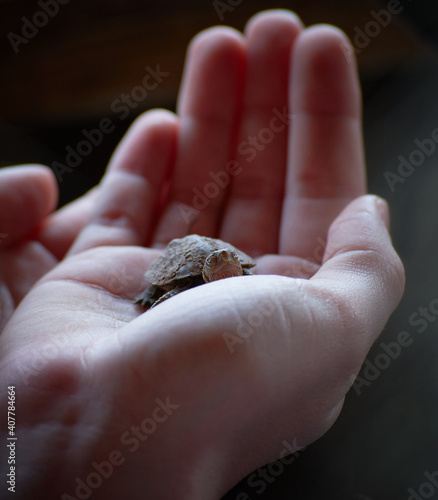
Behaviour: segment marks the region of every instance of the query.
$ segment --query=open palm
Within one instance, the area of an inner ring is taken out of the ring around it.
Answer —
[[[375,197],[359,197],[366,190],[361,136],[359,87],[354,63],[346,57],[347,40],[337,29],[321,26],[304,30],[294,14],[268,11],[252,18],[243,34],[220,27],[200,34],[190,47],[176,116],[164,111],[148,112],[137,121],[115,153],[87,222],[63,262],[43,277],[25,297],[0,337],[2,388],[13,383],[21,388],[22,415],[29,415],[22,440],[26,445],[28,485],[74,495],[76,477],[86,480],[92,462],[106,461],[114,449],[124,458],[113,478],[96,487],[93,498],[143,498],[145,490],[151,498],[217,498],[247,473],[277,456],[285,439],[302,447],[321,435],[334,422],[347,391],[370,346],[398,302],[403,288],[403,271],[387,232],[387,208]],[[132,301],[145,285],[143,273],[159,253],[157,249],[173,238],[183,236],[190,231],[223,239],[257,258],[257,276],[224,279],[180,294],[144,314]],[[155,414],[157,406],[169,400],[167,417],[137,446],[128,447],[122,436]],[[33,471],[32,461],[58,471],[57,482]],[[58,443],[56,454],[44,445],[50,441]]]

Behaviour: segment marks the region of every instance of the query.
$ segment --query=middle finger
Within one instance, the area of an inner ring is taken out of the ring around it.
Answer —
[[[253,255],[277,252],[279,230],[287,160],[288,126],[288,97],[289,75],[292,48],[295,40],[302,28],[301,22],[293,12],[276,10],[255,15],[249,22],[245,30],[247,41],[247,75],[243,116],[237,152],[241,173],[234,177],[221,231],[221,238],[253,254]]]

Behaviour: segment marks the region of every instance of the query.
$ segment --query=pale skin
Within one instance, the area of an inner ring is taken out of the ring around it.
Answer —
[[[325,433],[335,421],[348,391],[368,351],[403,295],[404,269],[390,241],[388,206],[378,197],[365,196],[365,172],[361,130],[360,90],[354,62],[345,50],[347,40],[338,29],[322,25],[305,29],[296,16],[283,10],[260,13],[249,21],[243,34],[227,28],[210,28],[196,37],[189,48],[176,116],[166,111],[149,111],[135,122],[113,156],[102,183],[92,194],[51,216],[56,202],[56,182],[44,167],[22,167],[0,172],[0,204],[0,233],[8,234],[0,246],[1,300],[4,329],[0,338],[1,419],[5,422],[7,387],[15,384],[20,448],[16,498],[26,498],[27,488],[55,499],[66,493],[75,498],[76,478],[84,480],[94,471],[92,463],[125,458],[93,493],[92,499],[146,498],[203,500],[218,499],[248,473],[278,457],[285,441],[304,447]],[[229,159],[236,159],[243,170],[201,210],[192,232],[225,240],[257,258],[257,275],[224,279],[178,294],[146,313],[132,301],[144,289],[143,273],[159,254],[157,247],[187,232],[178,204],[193,205],[193,187],[202,190],[211,179],[210,172],[223,171]],[[252,144],[262,128],[270,127],[274,107],[282,112],[286,105],[293,119],[287,129],[274,120],[275,137],[248,162],[240,144]],[[268,311],[245,338],[238,336],[260,310]],[[125,433],[142,436],[135,451],[120,440]],[[175,406],[166,420],[157,410],[157,398]],[[158,208],[159,192],[169,178],[170,189],[166,205]],[[157,425],[151,436],[136,430],[145,419]],[[239,342],[226,343],[225,332]]]

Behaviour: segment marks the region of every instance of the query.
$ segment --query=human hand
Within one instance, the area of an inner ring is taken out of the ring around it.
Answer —
[[[17,168],[5,168],[0,171],[0,316],[0,333],[13,312],[16,305],[38,279],[55,265],[56,259],[39,244],[32,240],[29,235],[54,208],[57,198],[57,188],[49,169],[36,166],[26,166]]]
[[[250,471],[277,457],[284,439],[303,447],[324,433],[336,419],[346,393],[369,348],[400,299],[403,287],[403,269],[387,235],[388,213],[384,202],[374,197],[359,197],[365,190],[360,121],[359,89],[355,69],[343,53],[344,36],[334,28],[316,27],[304,30],[292,14],[271,12],[252,18],[243,36],[231,30],[211,29],[196,38],[189,53],[177,117],[165,112],[150,112],[137,121],[113,158],[89,222],[80,233],[66,259],[43,277],[23,300],[0,338],[2,388],[15,383],[20,414],[23,479],[31,489],[75,496],[76,478],[88,482],[94,498],[209,498],[217,498]],[[185,207],[193,207],[193,187],[202,190],[239,150],[241,171],[199,213],[193,231],[221,238],[258,257],[257,275],[215,282],[184,292],[144,314],[132,301],[144,285],[142,275],[159,253],[132,245],[157,246],[186,233]],[[249,138],[272,123],[272,108],[282,110],[289,101],[293,118],[289,135],[274,121],[275,137],[247,163]],[[114,458],[111,478],[102,475],[99,486],[89,478],[108,457]],[[159,193],[171,184],[165,204]],[[56,480],[40,470],[56,470]],[[242,93],[245,61],[248,81]],[[314,251],[327,238],[326,249]],[[292,78],[288,81],[292,48]]]
[[[95,188],[77,200],[54,212],[58,196],[58,189],[54,175],[48,167],[37,165],[27,165],[2,168],[0,172],[0,333],[18,304],[34,284],[39,279],[50,270],[62,259],[85,224],[99,188]]]

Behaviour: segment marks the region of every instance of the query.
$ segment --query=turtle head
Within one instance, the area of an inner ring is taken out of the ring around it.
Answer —
[[[214,251],[209,255],[205,261],[202,274],[205,282],[209,282],[221,279],[235,276],[239,276],[243,274],[242,267],[238,256],[236,252],[229,249],[226,248]]]

